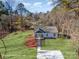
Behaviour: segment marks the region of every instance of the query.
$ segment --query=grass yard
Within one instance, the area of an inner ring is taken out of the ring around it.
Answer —
[[[36,48],[32,48],[31,50],[31,48],[27,48],[24,44],[24,43],[26,40],[29,34],[33,34],[33,32],[31,31],[27,31],[25,32],[21,32],[13,33],[4,38],[4,41],[6,45],[7,49],[7,53],[5,57],[7,58],[5,59],[36,59]],[[50,40],[45,40],[45,47],[44,45],[42,49],[51,50],[61,50],[65,57],[65,59],[76,59],[76,55],[75,51],[73,47],[73,45],[71,41],[71,40],[62,39],[58,39],[54,40],[52,39],[48,39]],[[4,54],[4,51],[6,50],[4,50],[2,42],[0,40],[0,52]]]
[[[4,39],[7,49],[6,59],[35,59],[36,51],[36,49],[32,49],[28,48],[24,45],[24,43],[26,40],[28,36],[28,35],[32,34],[32,31],[28,31],[24,32],[17,32],[17,34],[13,33],[4,38]],[[0,48],[1,46],[0,50],[4,55],[4,48],[2,48],[3,46],[1,41],[0,44]]]
[[[77,59],[76,56],[77,58],[76,53],[71,40],[69,39],[53,39],[55,40],[48,39],[50,40],[46,40],[44,45],[43,48],[43,49],[50,50],[61,50],[61,51],[63,54],[65,58],[66,59]]]

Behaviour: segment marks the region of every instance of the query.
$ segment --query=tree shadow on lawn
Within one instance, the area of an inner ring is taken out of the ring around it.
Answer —
[[[6,45],[7,50],[9,48],[15,48],[20,47],[25,45],[23,44],[18,44],[16,45]],[[1,47],[0,48],[1,49],[5,47],[3,46]]]
[[[15,45],[6,45],[7,52],[14,51],[16,51],[26,49],[30,50],[31,48],[26,47],[24,44],[19,44]],[[0,47],[0,49],[4,49],[4,47]]]
[[[19,47],[25,45],[23,44],[18,44],[16,45],[6,45],[7,48],[15,47]]]

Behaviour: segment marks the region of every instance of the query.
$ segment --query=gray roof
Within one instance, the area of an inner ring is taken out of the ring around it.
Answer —
[[[46,31],[50,33],[57,33],[58,31],[56,26],[46,26],[45,28],[44,26],[44,31]]]
[[[45,27],[40,27],[42,28],[38,27],[36,28],[36,32],[39,28],[47,32],[52,33],[58,33],[57,27],[55,26],[43,26]]]

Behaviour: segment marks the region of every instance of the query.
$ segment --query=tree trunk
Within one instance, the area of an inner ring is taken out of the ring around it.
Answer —
[[[3,59],[1,53],[0,54],[0,59]]]
[[[78,47],[77,54],[77,59],[79,59],[79,49]]]

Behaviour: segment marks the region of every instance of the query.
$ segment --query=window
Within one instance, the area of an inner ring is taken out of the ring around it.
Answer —
[[[56,34],[56,33],[53,34],[55,38]]]
[[[48,37],[48,34],[46,34],[46,37]]]

